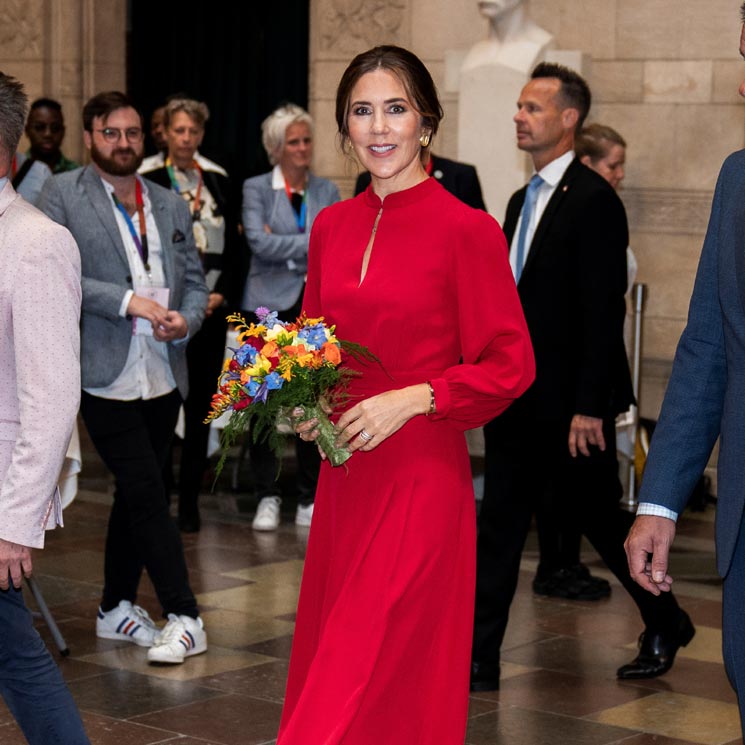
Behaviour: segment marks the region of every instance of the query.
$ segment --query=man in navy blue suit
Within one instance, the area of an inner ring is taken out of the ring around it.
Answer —
[[[678,346],[671,377],[645,469],[637,517],[625,545],[631,576],[643,587],[656,595],[669,590],[672,579],[668,573],[668,553],[675,534],[676,520],[707,463],[716,440],[721,436],[718,466],[718,491],[716,528],[717,568],[723,579],[723,649],[726,671],[738,697],[741,719],[745,720],[745,623],[745,494],[742,471],[745,460],[745,251],[742,244],[745,227],[745,150],[729,155],[720,172],[685,329]],[[745,58],[745,6],[743,2],[740,53]],[[740,85],[740,94],[745,96],[745,81]]]

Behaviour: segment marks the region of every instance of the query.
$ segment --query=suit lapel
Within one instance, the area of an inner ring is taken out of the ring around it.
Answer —
[[[81,183],[99,219],[109,235],[111,241],[125,266],[129,267],[129,263],[114,214],[112,201],[101,181],[100,177],[92,165],[85,168],[81,176]]]
[[[543,245],[554,218],[571,187],[580,163],[576,157],[568,167],[553,193],[545,209],[537,226],[523,270],[521,278],[529,271]]]

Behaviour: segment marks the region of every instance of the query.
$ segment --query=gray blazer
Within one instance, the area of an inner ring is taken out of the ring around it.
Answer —
[[[98,388],[111,384],[121,372],[126,362],[132,333],[132,320],[118,315],[126,291],[133,289],[128,260],[112,208],[112,203],[94,166],[88,166],[48,179],[41,194],[39,207],[52,219],[68,228],[76,240],[80,250],[82,269],[81,359],[83,388]],[[170,291],[169,306],[183,315],[187,323],[189,337],[193,337],[201,325],[207,303],[208,293],[193,236],[191,219],[187,205],[179,196],[153,183],[148,183],[148,192],[163,251],[164,275]],[[188,392],[185,343],[169,342],[168,347],[170,365],[180,393],[185,398]]]
[[[294,212],[284,190],[272,188],[272,171],[245,181],[243,187],[242,217],[246,238],[252,253],[251,264],[241,304],[246,311],[263,305],[273,310],[286,310],[295,304],[303,291],[307,269],[307,257],[310,231],[317,214],[325,207],[340,200],[338,188],[329,180],[310,174],[308,184],[308,212],[305,232],[299,234]],[[271,233],[265,232],[264,225],[270,226]]]

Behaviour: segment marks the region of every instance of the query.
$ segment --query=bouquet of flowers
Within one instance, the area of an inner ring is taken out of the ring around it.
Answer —
[[[218,381],[219,391],[213,397],[210,413],[205,421],[210,422],[230,410],[230,418],[222,434],[223,455],[218,465],[218,474],[231,444],[253,424],[253,439],[266,439],[279,460],[282,452],[285,436],[294,432],[292,422],[317,418],[319,435],[316,441],[334,467],[343,464],[352,454],[345,448],[335,446],[336,431],[329,419],[322,401],[331,406],[343,399],[346,381],[358,373],[343,366],[343,355],[347,354],[358,359],[376,360],[364,346],[337,339],[334,326],[327,326],[322,318],[308,318],[304,313],[292,323],[279,321],[275,313],[262,306],[255,311],[259,324],[247,323],[240,314],[228,316],[228,321],[237,324],[239,346],[226,362]],[[292,413],[298,407],[304,411],[300,417],[293,417]]]

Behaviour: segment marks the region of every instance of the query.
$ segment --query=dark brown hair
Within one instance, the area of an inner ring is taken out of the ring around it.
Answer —
[[[92,132],[94,118],[98,117],[105,120],[113,111],[124,108],[133,108],[138,114],[142,126],[143,117],[141,113],[132,100],[124,93],[117,91],[108,91],[97,94],[90,99],[85,105],[82,113],[84,131]]]
[[[532,79],[543,78],[556,78],[561,82],[560,95],[563,108],[575,108],[578,112],[578,120],[575,132],[580,130],[589,112],[591,105],[591,92],[585,80],[575,71],[565,66],[556,63],[542,62],[534,70],[531,76]]]
[[[418,57],[408,50],[395,46],[387,45],[373,48],[356,56],[351,62],[343,74],[337,90],[336,103],[336,120],[339,133],[343,138],[348,135],[347,121],[351,96],[354,87],[363,75],[381,69],[391,72],[399,78],[411,102],[422,118],[424,126],[431,131],[432,136],[436,135],[443,113],[436,87],[428,70]]]

